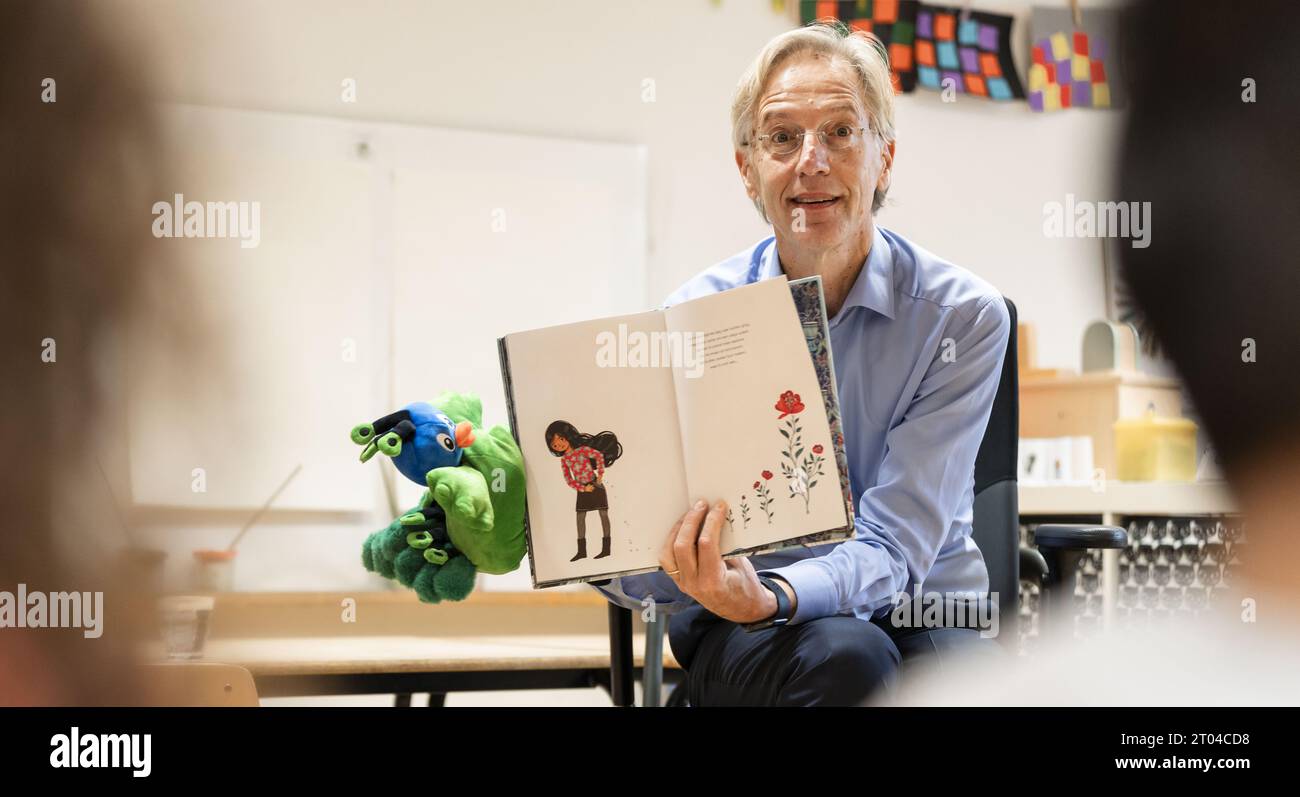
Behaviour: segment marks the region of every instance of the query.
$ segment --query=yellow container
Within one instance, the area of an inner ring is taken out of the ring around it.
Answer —
[[[1144,417],[1120,419],[1114,422],[1117,478],[1124,481],[1194,481],[1196,470],[1196,423],[1184,418],[1157,417],[1153,410],[1148,410]]]

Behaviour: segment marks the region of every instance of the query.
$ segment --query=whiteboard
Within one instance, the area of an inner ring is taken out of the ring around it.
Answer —
[[[374,330],[378,293],[357,277],[372,267],[376,198],[371,167],[347,155],[337,130],[325,134],[308,120],[199,108],[173,108],[166,114],[177,149],[170,160],[172,189],[187,201],[259,203],[261,240],[256,248],[245,248],[234,238],[162,238],[150,244],[163,266],[152,273],[155,280],[185,279],[192,285],[195,305],[182,310],[208,348],[186,363],[164,363],[148,322],[132,339],[128,369],[128,431],[131,493],[135,504],[196,508],[249,509],[264,503],[299,463],[303,470],[276,503],[278,509],[364,510],[373,500],[375,475],[363,472],[345,446],[348,429],[368,415],[377,398],[369,372],[383,374]]]
[[[435,137],[407,142],[419,148],[403,155],[394,175],[395,269],[395,404],[431,399],[442,390],[475,391],[483,400],[485,425],[508,424],[496,340],[511,332],[646,309],[645,159],[642,147],[479,134],[465,131],[439,131]]]
[[[215,350],[180,366],[164,361],[149,339],[160,320],[146,318],[132,336],[127,381],[131,492],[134,505],[247,510],[261,505],[298,463],[304,468],[274,506],[284,510],[370,511],[380,507],[377,461],[362,465],[346,433],[353,426],[449,388],[481,394],[488,425],[506,422],[494,339],[511,331],[646,308],[645,152],[642,147],[227,109],[173,106],[166,109],[174,140],[184,145],[173,155],[176,191],[198,201],[259,201],[262,238],[257,248],[241,248],[235,239],[156,240],[154,252],[195,285],[200,299],[192,317],[208,319],[207,337]],[[398,477],[403,505],[414,503],[420,489]],[[195,468],[202,468],[203,490],[196,492]]]

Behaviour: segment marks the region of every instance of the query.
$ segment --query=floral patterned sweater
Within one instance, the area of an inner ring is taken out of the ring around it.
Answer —
[[[603,478],[605,464],[604,455],[590,446],[583,446],[570,451],[561,458],[563,473],[566,483],[575,490],[579,490],[584,486],[594,481],[597,475]],[[591,463],[593,459],[597,463],[594,473]]]

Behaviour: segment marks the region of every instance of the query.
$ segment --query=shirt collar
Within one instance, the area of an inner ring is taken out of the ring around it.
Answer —
[[[889,243],[882,233],[879,226],[875,226],[872,245],[866,260],[847,296],[837,318],[843,315],[847,307],[860,306],[874,311],[892,320],[895,319],[893,277],[893,253]],[[781,274],[776,242],[772,242],[763,254],[759,272],[759,279],[775,278]]]

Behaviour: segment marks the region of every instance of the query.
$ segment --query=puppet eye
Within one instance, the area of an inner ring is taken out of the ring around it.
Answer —
[[[436,439],[443,447],[446,451],[451,452],[455,450],[455,442],[445,433],[438,434]]]

